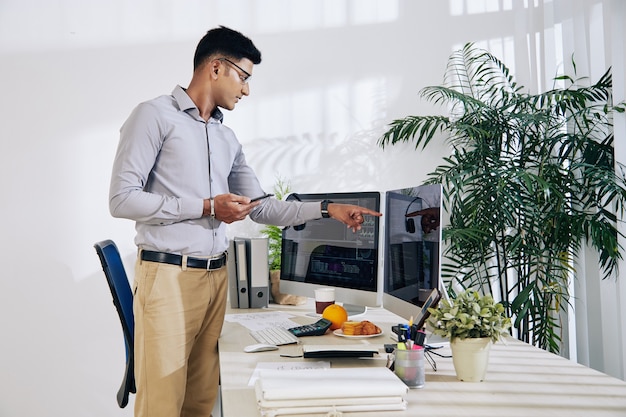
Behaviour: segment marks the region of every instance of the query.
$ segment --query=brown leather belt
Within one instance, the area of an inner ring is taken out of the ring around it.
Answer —
[[[226,265],[227,257],[226,252],[213,258],[201,258],[187,257],[187,262],[186,266],[189,268],[195,268],[208,270],[210,271],[220,269]],[[181,255],[153,251],[141,250],[141,259],[145,261],[163,263],[182,266],[183,256]]]

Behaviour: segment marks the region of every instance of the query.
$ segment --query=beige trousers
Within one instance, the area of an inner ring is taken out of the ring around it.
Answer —
[[[218,394],[219,376],[219,363],[217,342],[221,332],[225,311],[227,292],[227,271],[225,267],[214,271],[210,271],[137,260],[134,287],[135,342],[135,374],[137,390],[135,405],[135,417],[210,417]]]

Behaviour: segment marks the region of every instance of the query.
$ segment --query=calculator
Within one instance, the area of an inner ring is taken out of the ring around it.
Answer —
[[[314,323],[295,327],[288,329],[292,334],[298,337],[307,336],[319,336],[324,335],[329,327],[331,326],[332,322],[324,318],[323,318]]]

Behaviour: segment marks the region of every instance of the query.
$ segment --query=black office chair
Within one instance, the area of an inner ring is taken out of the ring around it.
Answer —
[[[113,297],[113,301],[119,316],[122,326],[125,341],[126,351],[126,368],[123,380],[117,394],[117,401],[120,408],[124,408],[128,404],[129,393],[136,393],[134,374],[134,330],[133,297],[128,279],[117,247],[113,241],[109,240],[105,240],[94,244],[94,246],[101,262],[103,270]]]

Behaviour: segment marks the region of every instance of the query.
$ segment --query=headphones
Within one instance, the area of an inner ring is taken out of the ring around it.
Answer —
[[[409,209],[413,203],[419,199],[421,198],[419,197],[415,197],[409,204],[406,209],[405,214],[405,228],[408,233],[415,233],[416,229],[415,224],[415,222],[413,218],[407,218],[406,216],[408,215]]]
[[[292,193],[287,196],[286,201],[291,201],[295,200],[298,201],[302,201],[298,194],[296,193]],[[306,225],[306,223],[305,223],[298,225],[294,225],[293,228],[296,231],[300,231],[304,229]]]

